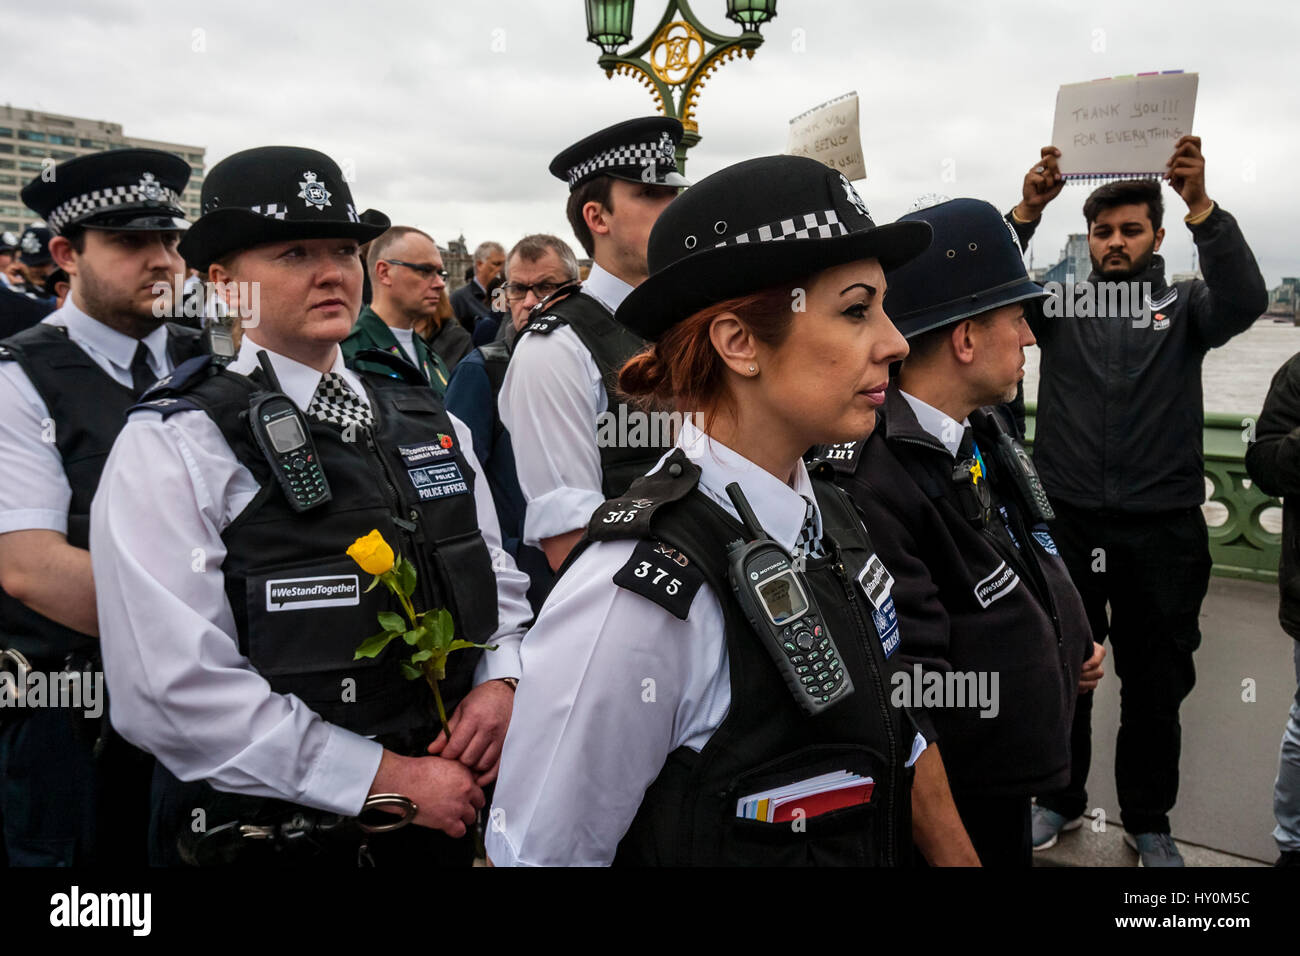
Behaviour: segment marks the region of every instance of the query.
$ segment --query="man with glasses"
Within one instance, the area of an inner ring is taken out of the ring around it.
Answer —
[[[451,377],[448,365],[414,330],[415,323],[424,318],[435,318],[445,286],[446,271],[434,240],[422,231],[408,226],[394,226],[370,243],[367,264],[372,280],[373,300],[361,312],[350,334],[340,345],[349,368],[394,376],[391,368],[355,356],[364,349],[378,349],[401,357],[417,368],[441,398]],[[468,352],[469,337],[465,337]]]
[[[456,368],[446,394],[447,410],[467,424],[473,435],[474,445],[492,490],[502,534],[503,546],[530,577],[529,600],[534,610],[539,610],[555,576],[541,551],[522,542],[526,503],[519,485],[511,439],[498,413],[497,400],[518,333],[527,325],[531,313],[543,302],[552,305],[562,297],[567,286],[576,289],[580,273],[574,251],[562,240],[552,235],[538,234],[524,237],[512,248],[506,261],[504,293],[511,310],[511,321],[502,338],[474,350]]]

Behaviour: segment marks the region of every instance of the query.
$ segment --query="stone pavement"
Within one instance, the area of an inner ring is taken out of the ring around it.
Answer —
[[[1201,613],[1202,644],[1196,655],[1197,685],[1181,708],[1182,750],[1179,800],[1171,816],[1171,827],[1189,865],[1248,865],[1250,860],[1271,864],[1279,855],[1273,839],[1272,790],[1277,771],[1280,738],[1295,690],[1293,642],[1277,624],[1277,585],[1214,577]],[[1137,857],[1124,846],[1114,785],[1114,743],[1118,723],[1119,687],[1107,658],[1107,674],[1098,689],[1093,714],[1093,761],[1088,786],[1088,810],[1103,809],[1108,824],[1105,833],[1093,833],[1088,823],[1080,830],[1064,835],[1058,847],[1039,855],[1041,865],[1132,866]]]

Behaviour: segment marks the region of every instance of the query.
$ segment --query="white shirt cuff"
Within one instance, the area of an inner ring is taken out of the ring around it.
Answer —
[[[313,806],[350,817],[358,815],[369,794],[382,757],[383,747],[379,743],[334,725],[329,725],[329,737],[306,787]]]
[[[495,651],[484,651],[476,667],[474,677],[474,687],[489,681],[508,678],[520,679],[522,672],[519,656],[519,641],[515,639],[500,641]]]
[[[0,534],[28,530],[48,530],[67,535],[67,512],[38,509],[25,509],[0,513]]]
[[[540,547],[541,540],[586,528],[594,512],[606,499],[602,493],[596,490],[567,487],[559,487],[527,503],[523,540],[529,546]]]
[[[493,822],[493,811],[497,808],[490,808],[488,816],[487,832],[485,838],[485,853],[495,867],[514,867],[526,865],[521,862],[503,827]]]

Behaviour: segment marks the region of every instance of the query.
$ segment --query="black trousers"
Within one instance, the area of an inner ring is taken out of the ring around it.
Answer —
[[[1178,708],[1195,684],[1193,653],[1200,643],[1199,611],[1208,587],[1211,565],[1207,529],[1199,507],[1144,514],[1089,511],[1053,501],[1057,516],[1050,529],[1086,608],[1095,641],[1110,644],[1106,680],[1120,680],[1120,721],[1116,744],[1115,779],[1123,826],[1131,833],[1169,832],[1168,814],[1177,800],[1181,738]],[[1038,796],[1038,804],[1073,819],[1087,810],[1086,782],[1091,763],[1091,717],[1094,694],[1079,695],[1072,730],[1072,779],[1063,791]]]

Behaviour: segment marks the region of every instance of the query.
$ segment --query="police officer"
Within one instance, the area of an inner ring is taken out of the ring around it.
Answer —
[[[61,309],[0,345],[0,644],[13,671],[80,673],[83,686],[102,685],[94,589],[88,545],[89,510],[107,455],[131,405],[150,384],[198,351],[198,334],[164,323],[155,313],[154,283],[170,284],[184,266],[176,247],[185,224],[179,200],[191,168],[181,157],[151,149],[122,149],[87,155],[58,165],[52,179],[38,177],[23,189],[23,200],[46,219],[54,232],[49,244],[53,259],[68,275],[72,291]],[[102,789],[99,857],[118,864],[144,861],[148,761],[108,734],[108,721],[88,719],[89,708],[64,707],[0,711],[0,809],[10,864],[67,865],[89,861],[95,848],[95,778]],[[97,773],[91,758],[92,744],[105,734]]]
[[[184,238],[182,254],[221,288],[245,325],[237,357],[221,372],[204,359],[180,370],[132,414],[111,456],[91,515],[107,671],[118,730],[160,759],[154,787],[151,856],[156,863],[469,864],[474,848],[466,833],[484,799],[481,787],[493,780],[518,674],[517,648],[528,612],[525,579],[501,549],[495,512],[465,427],[446,413],[434,391],[409,363],[392,356],[389,375],[346,369],[340,348],[359,310],[362,272],[357,246],[388,226],[361,222],[337,163],[315,150],[266,146],[240,152],[216,164],[203,184],[203,215]],[[450,656],[442,689],[452,735],[441,737],[429,685],[403,677],[410,649],[399,640],[374,660],[353,661],[355,647],[374,632],[377,613],[400,610],[383,586],[369,591],[346,550],[373,529],[419,570],[414,608],[451,610],[457,638],[496,645],[496,651],[460,650]],[[370,796],[393,795],[415,825],[366,837],[357,818]],[[275,431],[249,409],[272,393],[287,396]],[[290,454],[289,471],[310,481],[280,479]],[[376,350],[362,355],[382,363],[388,353]],[[247,308],[255,287],[259,309]]]
[[[552,568],[558,568],[579,537],[594,508],[607,498],[619,495],[660,457],[664,449],[655,444],[634,447],[620,440],[597,447],[597,417],[607,412],[619,420],[621,401],[615,394],[617,370],[646,343],[613,320],[614,312],[629,293],[647,277],[646,245],[653,223],[687,182],[676,170],[675,150],[683,129],[676,119],[656,117],[625,121],[591,135],[560,153],[550,164],[550,172],[570,187],[567,216],[582,246],[595,261],[581,292],[536,315],[521,335],[501,390],[500,417],[513,437],[520,482],[527,504],[523,543],[543,549]]]
[[[1031,859],[1030,796],[1068,780],[1070,727],[1076,693],[1095,685],[1103,649],[1092,643],[1084,609],[1045,523],[1051,516],[1029,461],[1013,437],[1014,422],[1002,403],[1012,401],[1023,373],[1024,347],[1034,343],[1024,313],[1046,294],[1026,274],[1015,234],[992,205],[975,199],[955,199],[902,217],[932,225],[935,240],[926,252],[889,276],[890,316],[909,341],[910,352],[886,391],[882,422],[867,440],[821,449],[859,509],[894,582],[893,591],[900,620],[903,700],[931,704],[919,715],[933,724],[958,812],[984,866],[1029,866]],[[1079,674],[1095,652],[1085,682]]]
[[[582,549],[557,582],[522,650],[524,677],[495,798],[487,853],[496,864],[900,864],[909,857],[910,777],[905,768],[929,757],[905,710],[889,706],[887,687],[897,641],[887,572],[843,491],[809,475],[799,456],[818,440],[843,440],[870,432],[891,363],[907,350],[883,309],[885,273],[925,248],[930,230],[918,222],[877,228],[845,177],[811,159],[785,156],[746,161],[709,176],[673,203],[655,225],[649,242],[650,277],[620,305],[618,320],[655,345],[622,368],[619,385],[630,395],[672,400],[686,414],[675,447],[650,474],[593,514]],[[732,570],[728,541],[771,539],[757,564]],[[763,794],[795,785],[807,792],[781,807]]]

